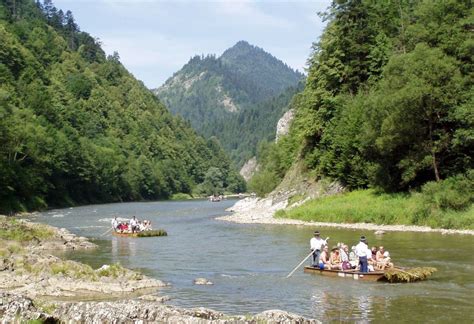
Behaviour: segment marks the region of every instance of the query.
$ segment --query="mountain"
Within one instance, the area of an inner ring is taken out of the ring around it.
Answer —
[[[154,90],[155,94],[166,104],[173,113],[183,116],[198,132],[206,137],[216,136],[237,165],[242,165],[244,161],[255,153],[256,143],[260,140],[274,135],[277,121],[285,111],[292,97],[297,91],[302,89],[300,82],[304,76],[260,48],[243,41],[240,41],[232,47],[228,49],[219,57],[212,55],[194,57],[159,88]],[[251,121],[252,127],[248,127],[247,121]],[[258,131],[262,125],[265,132]]]
[[[216,140],[202,138],[180,117],[174,117],[156,97],[122,65],[118,54],[106,56],[98,41],[78,27],[71,12],[64,12],[54,7],[50,1],[18,0],[0,3],[0,213],[54,206],[102,202],[168,198],[176,193],[209,193],[226,190],[238,192],[244,190],[243,181],[230,166],[230,161]]]

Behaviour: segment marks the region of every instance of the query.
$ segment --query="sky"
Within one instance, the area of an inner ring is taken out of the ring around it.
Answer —
[[[157,88],[176,72],[195,55],[208,54],[220,55],[240,40],[244,40],[267,51],[293,68],[303,72],[310,54],[312,43],[318,40],[325,26],[317,13],[325,10],[330,4],[330,0],[315,0],[311,1],[299,0],[263,0],[259,1],[243,0],[122,0],[52,0],[55,6],[64,11],[71,10],[80,29],[99,39],[107,55],[117,51],[124,66],[149,88]]]

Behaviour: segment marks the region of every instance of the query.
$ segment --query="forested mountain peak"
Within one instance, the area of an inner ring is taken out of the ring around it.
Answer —
[[[106,57],[98,40],[79,29],[71,12],[64,13],[53,6],[51,0],[0,1],[0,213],[8,213],[23,209],[96,202],[167,198],[176,193],[189,193],[197,191],[208,194],[210,190],[243,191],[243,182],[216,140],[202,138],[181,118],[172,116],[162,103],[124,68],[117,53]]]
[[[304,76],[262,49],[252,45],[245,41],[239,41],[232,47],[228,49],[219,57],[212,55],[197,55],[192,58],[162,86],[154,91],[173,113],[183,116],[200,133],[206,137],[216,136],[231,155],[236,163],[240,165],[255,152],[256,143],[261,139],[273,139],[277,121],[285,111],[290,100]]]

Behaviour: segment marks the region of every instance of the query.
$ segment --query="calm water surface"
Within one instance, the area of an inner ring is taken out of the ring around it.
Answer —
[[[169,304],[187,307],[203,306],[230,314],[256,313],[270,309],[281,309],[325,321],[350,322],[441,322],[474,323],[474,240],[472,236],[435,234],[429,233],[391,233],[375,237],[373,233],[341,229],[320,228],[323,237],[330,236],[332,244],[342,241],[350,245],[356,245],[359,235],[364,234],[368,237],[369,245],[384,245],[399,266],[433,266],[440,270],[430,280],[411,284],[395,284],[360,282],[347,279],[322,277],[303,273],[302,269],[286,280],[286,276],[309,252],[309,241],[315,228],[310,227],[263,225],[244,225],[218,221],[213,218],[226,214],[223,210],[236,202],[230,200],[217,203],[202,201],[129,203],[95,205],[49,211],[38,215],[34,220],[69,229],[73,233],[91,238],[99,245],[99,250],[71,253],[68,257],[91,265],[96,268],[104,264],[118,263],[172,284],[158,293],[172,298]],[[109,227],[113,215],[126,218],[136,215],[140,219],[150,219],[155,228],[162,228],[168,231],[168,237],[144,238],[119,238],[109,235],[101,236]],[[214,282],[213,286],[195,286],[192,280],[198,277],[204,277]]]

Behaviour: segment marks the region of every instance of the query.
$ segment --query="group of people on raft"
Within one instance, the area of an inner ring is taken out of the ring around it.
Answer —
[[[135,217],[137,216],[133,216],[129,221],[130,222],[119,222],[119,221],[116,216],[112,221],[112,228],[116,231],[114,232],[123,233],[136,233],[138,232],[152,230],[151,223],[151,221],[147,220],[140,221]]]
[[[356,270],[365,273],[373,271],[381,271],[393,267],[389,253],[383,246],[369,248],[365,236],[360,236],[360,241],[357,245],[352,247],[350,252],[348,245],[341,242],[334,246],[330,252],[327,242],[330,238],[322,239],[319,231],[315,231],[314,236],[310,241],[310,247],[313,252],[312,256],[313,258],[312,266],[320,269],[333,270]]]

